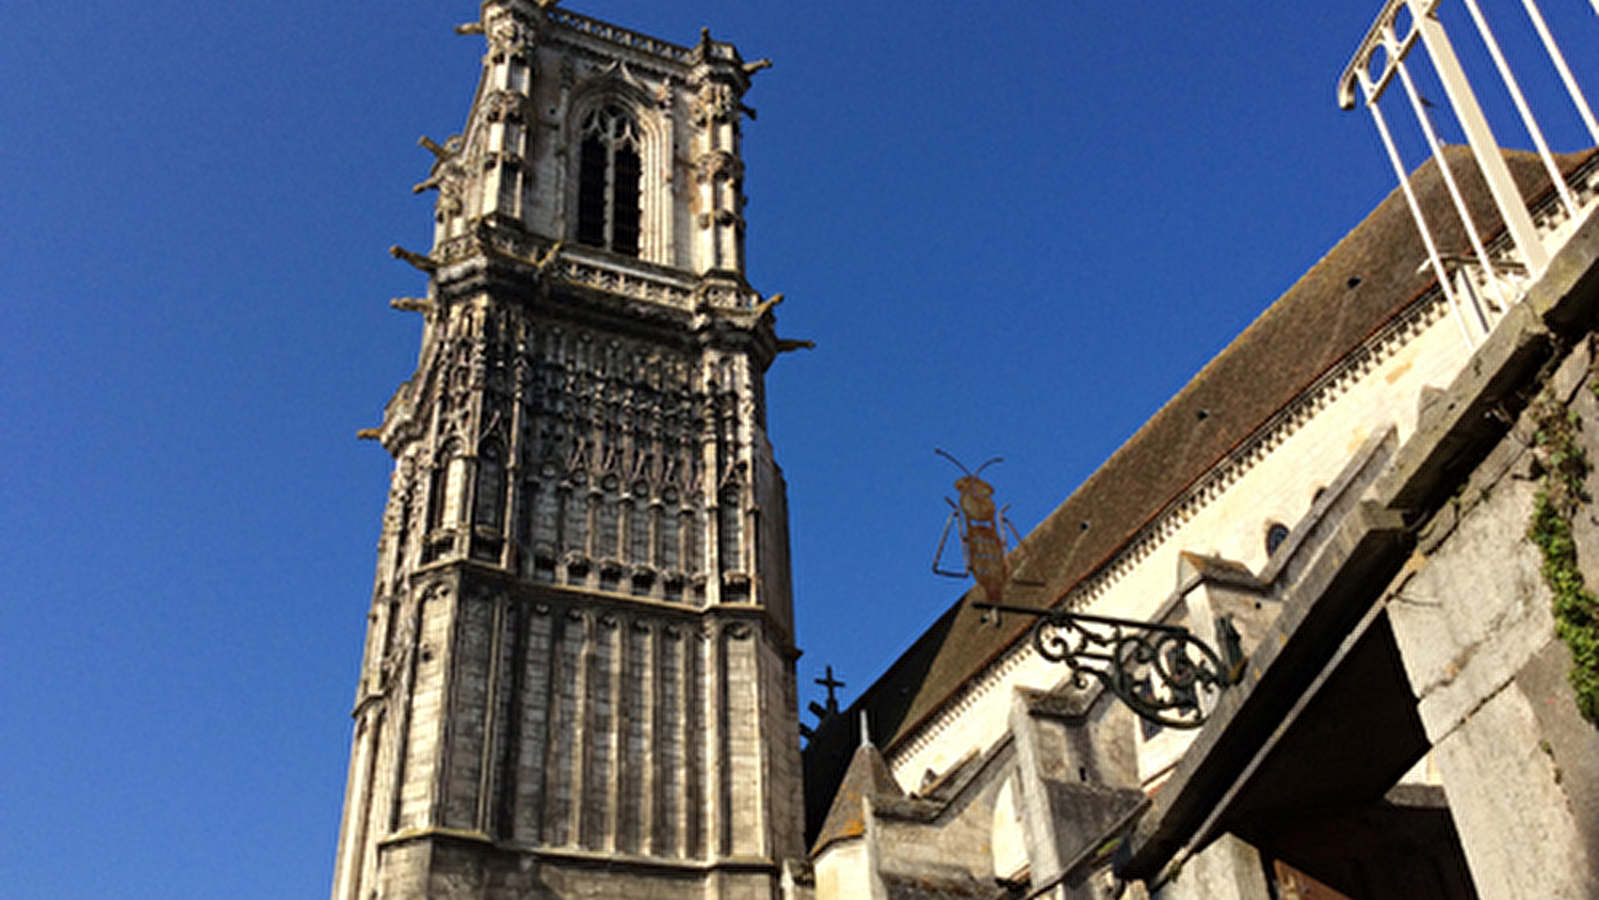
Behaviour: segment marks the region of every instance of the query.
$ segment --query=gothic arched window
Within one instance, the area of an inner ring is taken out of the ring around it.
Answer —
[[[718,507],[718,536],[720,541],[719,554],[721,571],[739,571],[743,569],[742,560],[742,531],[741,527],[742,512],[740,508],[740,492],[736,486],[731,486],[723,490]]]
[[[579,168],[577,242],[631,256],[639,256],[641,221],[640,187],[642,171],[638,130],[633,118],[618,105],[604,105],[591,110],[583,120]]]
[[[440,453],[430,476],[427,523],[428,530],[453,527],[461,520],[465,490],[466,463],[457,444],[451,441]]]
[[[497,441],[486,441],[479,452],[476,488],[474,494],[476,524],[497,530],[503,525],[506,496],[506,468],[503,459],[503,450]]]

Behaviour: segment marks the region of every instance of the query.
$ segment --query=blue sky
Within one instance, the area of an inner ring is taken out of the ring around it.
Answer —
[[[427,247],[431,200],[410,195],[431,160],[415,141],[459,131],[477,78],[480,39],[453,36],[450,27],[477,15],[473,2],[206,4],[9,1],[0,15],[0,298],[6,317],[0,367],[0,872],[11,900],[100,896],[278,898],[327,892],[345,775],[348,727],[389,463],[379,446],[354,440],[415,365],[420,323],[386,303],[424,288],[418,273],[386,256],[389,244]],[[684,44],[703,26],[774,64],[746,98],[761,116],[745,126],[751,282],[764,293],[784,292],[779,332],[818,346],[780,359],[769,375],[771,431],[790,483],[803,702],[827,663],[847,682],[847,702],[964,589],[929,572],[955,472],[934,447],[974,464],[997,454],[1007,461],[986,473],[1025,533],[1180,386],[1389,191],[1394,181],[1368,120],[1335,107],[1334,82],[1375,14],[1376,4],[841,2],[594,0],[570,8]]]

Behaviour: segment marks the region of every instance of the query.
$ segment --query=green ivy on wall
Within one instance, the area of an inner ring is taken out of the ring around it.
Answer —
[[[1536,401],[1531,412],[1538,428],[1533,440],[1543,467],[1542,486],[1537,494],[1528,536],[1542,553],[1541,574],[1554,594],[1553,607],[1556,633],[1569,647],[1574,661],[1569,678],[1575,690],[1579,711],[1589,722],[1599,726],[1599,598],[1587,588],[1577,565],[1577,550],[1570,522],[1585,501],[1583,486],[1590,465],[1578,441],[1580,422],[1576,412],[1546,396]]]

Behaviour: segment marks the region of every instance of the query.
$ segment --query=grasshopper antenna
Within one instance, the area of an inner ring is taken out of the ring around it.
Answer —
[[[980,475],[980,473],[991,465],[1003,462],[1003,457],[994,457],[980,465],[975,472],[971,473],[973,475]]]
[[[974,471],[969,469],[955,457],[951,454],[939,448],[935,448],[935,453],[947,459],[955,465],[967,476],[976,477],[984,470],[992,465],[1003,462],[1003,457],[994,457],[985,462]]]
[[[974,474],[969,470],[957,459],[949,453],[939,448],[935,448],[935,454],[942,456],[950,461],[960,469],[966,476]]]

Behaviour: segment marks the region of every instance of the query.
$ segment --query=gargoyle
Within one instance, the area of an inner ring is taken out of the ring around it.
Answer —
[[[431,300],[424,298],[408,297],[392,298],[389,305],[396,310],[412,312],[420,312],[426,315],[432,315],[436,310],[436,304]]]
[[[556,261],[558,255],[562,250],[564,246],[564,241],[558,241],[552,244],[542,257],[533,260],[533,264],[538,274],[541,276],[545,273],[546,269]]]
[[[416,253],[396,245],[390,247],[390,254],[395,258],[405,261],[417,269],[430,274],[436,271],[438,267],[438,263],[427,255]]]
[[[758,319],[765,315],[776,306],[783,302],[784,294],[780,293],[776,293],[754,306],[753,311]]]
[[[424,135],[418,139],[418,144],[432,153],[438,162],[442,162],[457,155],[460,151],[461,141],[461,135],[455,135],[448,138],[442,146],[428,136]]]
[[[435,159],[427,179],[413,186],[413,192],[418,194],[427,190],[439,188],[452,176],[459,174],[460,168],[458,161],[463,140],[460,135],[450,136],[442,146],[425,135],[418,140],[419,145],[434,155]]]

